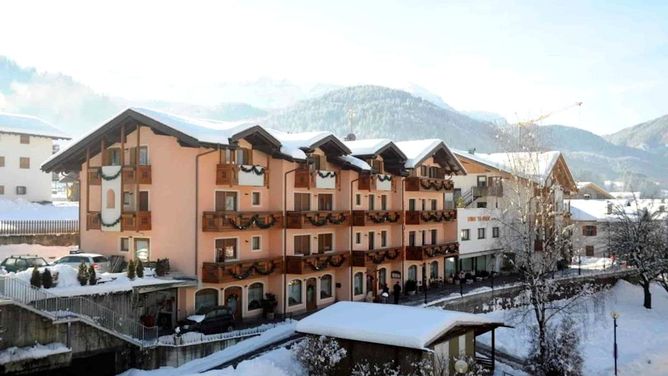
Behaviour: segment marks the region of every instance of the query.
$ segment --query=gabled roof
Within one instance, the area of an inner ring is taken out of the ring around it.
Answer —
[[[503,322],[491,319],[485,316],[433,308],[422,308],[399,305],[341,301],[319,311],[301,320],[297,324],[296,330],[301,333],[327,336],[344,339],[424,350],[437,340],[445,335],[450,331],[459,327],[485,327],[484,331],[490,330],[495,327],[505,326]]]
[[[295,159],[306,159],[306,152],[310,152],[317,148],[321,148],[326,154],[337,155],[341,155],[350,154],[350,149],[339,139],[332,132],[321,131],[290,133],[270,128],[264,128],[280,142],[281,146],[281,153]]]
[[[37,117],[25,115],[0,112],[0,133],[20,134],[45,137],[55,139],[63,139],[68,140],[71,138],[62,131],[51,124]]]
[[[577,182],[577,186],[578,190],[587,189],[591,189],[597,192],[602,196],[606,196],[604,198],[608,199],[612,199],[615,197],[607,191],[606,190],[595,183],[591,182]]]
[[[393,141],[389,139],[363,139],[365,140],[344,141],[344,144],[350,149],[353,156],[363,159],[374,159],[378,157],[382,157],[385,165],[385,170],[396,175],[402,175],[405,170],[405,164],[407,157]]]
[[[463,175],[467,172],[456,157],[443,141],[439,139],[426,139],[422,140],[400,141],[395,143],[406,156],[407,160],[404,166],[409,169],[415,168],[430,156],[434,156],[437,162],[444,167],[448,167],[450,173]]]

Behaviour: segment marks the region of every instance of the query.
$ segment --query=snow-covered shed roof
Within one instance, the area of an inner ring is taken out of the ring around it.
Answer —
[[[301,333],[328,336],[351,340],[418,349],[426,349],[436,340],[440,338],[456,327],[469,326],[489,326],[489,330],[495,327],[504,326],[504,323],[480,315],[430,308],[422,308],[399,305],[381,304],[342,301],[321,310],[301,320],[297,324],[296,330]]]
[[[433,156],[443,164],[449,166],[452,173],[461,174],[465,174],[465,170],[457,158],[447,146],[443,140],[437,139],[425,139],[421,140],[400,141],[396,143],[400,150],[406,155],[407,159],[404,166],[409,169],[415,168],[423,162],[427,157]],[[437,153],[440,154],[440,158],[436,158]]]
[[[19,114],[0,112],[0,133],[6,133],[32,135],[56,139],[64,139],[68,140],[71,138],[62,131],[51,124],[37,117]]]
[[[628,216],[635,216],[639,209],[646,209],[653,213],[658,211],[657,218],[665,219],[668,215],[668,203],[658,199],[639,199],[635,200],[623,199],[598,200],[590,199],[571,199],[570,204],[571,220],[576,221],[584,221],[607,222],[617,220],[620,210],[623,210]]]

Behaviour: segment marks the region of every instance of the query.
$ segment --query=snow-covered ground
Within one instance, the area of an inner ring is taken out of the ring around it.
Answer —
[[[609,268],[613,265],[613,258],[602,257],[580,256],[579,259],[576,255],[569,266],[572,269],[578,269],[578,268],[590,270],[601,270]]]
[[[21,199],[9,200],[11,199],[0,199],[0,220],[74,220],[78,219],[78,202],[60,201],[49,204],[40,204],[34,203]]]
[[[11,255],[37,255],[43,257],[46,261],[50,263],[61,257],[67,255],[71,249],[78,248],[75,246],[45,246],[37,244],[11,244],[9,245],[0,245],[0,262]]]
[[[37,343],[33,346],[27,347],[11,347],[4,350],[0,351],[0,364],[5,364],[10,362],[14,362],[27,359],[37,359],[46,357],[57,354],[69,352],[72,351],[63,344],[55,342],[57,343],[51,343],[44,345]]]
[[[613,322],[609,312],[614,311],[621,313],[618,323],[619,375],[633,375],[656,376],[668,374],[668,293],[657,285],[652,287],[653,309],[649,310],[642,307],[643,292],[641,288],[621,280],[609,290],[598,293],[596,297],[586,302],[580,313],[574,316],[581,334],[581,348],[584,361],[584,374],[594,376],[613,375]],[[504,319],[516,328],[501,328],[496,330],[496,346],[499,350],[522,357],[528,355],[530,334],[526,323],[532,321],[523,317],[518,309],[504,311],[497,311],[485,314],[500,319]],[[490,333],[477,338],[482,342],[489,344],[491,339]]]

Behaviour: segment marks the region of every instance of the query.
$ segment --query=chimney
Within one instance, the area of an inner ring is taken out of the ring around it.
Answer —
[[[474,155],[476,151],[476,148],[470,148],[469,150],[468,148],[468,153],[472,155]]]

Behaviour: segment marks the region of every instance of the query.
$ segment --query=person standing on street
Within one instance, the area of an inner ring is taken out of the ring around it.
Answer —
[[[399,300],[402,288],[401,287],[399,283],[399,281],[396,281],[394,286],[393,288],[394,304],[399,304]]]

